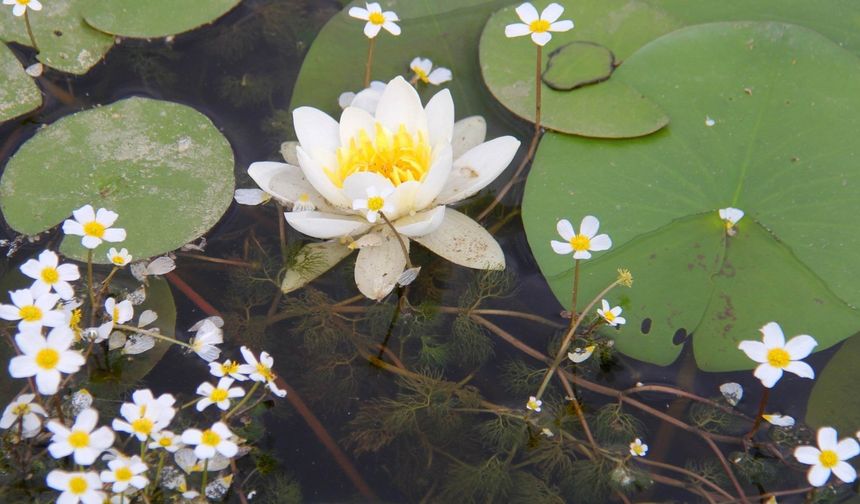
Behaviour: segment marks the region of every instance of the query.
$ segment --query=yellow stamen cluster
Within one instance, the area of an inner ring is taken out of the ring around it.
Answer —
[[[416,65],[412,67],[413,72],[415,73],[419,80],[420,80],[425,83],[429,83],[429,77],[427,73],[421,68]]]
[[[385,19],[384,15],[380,12],[370,12],[369,15],[368,19],[371,23],[376,25],[380,25],[384,24],[385,20]]]
[[[424,133],[419,131],[414,137],[403,124],[393,134],[377,122],[375,129],[375,138],[371,139],[367,132],[363,130],[349,141],[349,145],[340,147],[337,152],[338,167],[333,170],[325,169],[327,176],[338,187],[342,187],[346,178],[355,173],[362,172],[376,173],[386,178],[395,186],[408,181],[421,181],[429,171],[431,162],[431,147]]]
[[[79,476],[75,476],[70,479],[68,484],[70,492],[74,494],[79,495],[84,494],[88,489],[88,484],[85,478]],[[22,0],[27,2],[30,0]]]
[[[139,418],[132,421],[131,425],[134,432],[146,435],[149,435],[152,431],[154,427],[154,422],[148,418],[144,417],[143,418]]]
[[[221,438],[219,434],[210,429],[208,429],[202,432],[201,440],[201,444],[215,447],[221,442]]]
[[[77,449],[82,448],[89,446],[90,440],[89,434],[84,431],[76,430],[78,431],[74,431],[68,436],[67,441],[72,447]]]
[[[41,272],[41,278],[45,283],[50,285],[56,283],[59,279],[59,273],[57,269],[53,267],[45,267]]]
[[[770,365],[777,368],[784,368],[790,363],[791,359],[789,353],[785,350],[781,348],[774,348],[769,350],[767,356],[767,360]]]
[[[133,476],[132,471],[127,467],[124,466],[119,468],[115,471],[115,477],[117,481],[122,482],[126,482],[131,480]]]
[[[633,283],[633,277],[630,271],[622,268],[617,270],[618,276],[617,280],[619,284],[627,287],[631,287]]]
[[[275,376],[271,369],[259,362],[256,367],[256,371],[268,382],[275,380]]]
[[[103,237],[106,229],[105,226],[96,221],[92,221],[83,225],[85,235],[94,237],[99,238]]]
[[[60,353],[51,348],[43,348],[36,354],[35,361],[36,365],[45,370],[51,370],[55,368],[60,359]]]
[[[228,399],[229,395],[227,390],[222,388],[214,388],[210,394],[210,400],[214,402],[220,402]]]
[[[20,308],[19,313],[21,319],[28,322],[32,322],[36,321],[41,320],[42,316],[42,312],[40,308],[34,305],[27,305]]]
[[[572,248],[576,251],[588,251],[590,247],[590,240],[588,236],[581,234],[574,236],[569,242]]]
[[[819,460],[822,466],[828,469],[831,469],[836,466],[839,462],[839,458],[837,454],[832,450],[822,450],[819,456]]]
[[[533,21],[529,24],[529,28],[531,32],[536,33],[541,33],[549,31],[551,25],[550,22],[542,19],[537,20]]]
[[[610,311],[606,311],[603,315],[606,321],[610,323],[617,317]]]

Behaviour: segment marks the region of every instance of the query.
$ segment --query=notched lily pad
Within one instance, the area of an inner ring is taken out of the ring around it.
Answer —
[[[8,120],[39,108],[42,104],[42,97],[40,89],[25,72],[23,67],[9,48],[4,45],[0,44],[0,122]]]
[[[855,432],[860,424],[860,405],[852,399],[856,397],[857,384],[860,379],[860,369],[857,364],[860,357],[860,335],[856,335],[844,343],[822,371],[819,371],[806,407],[806,423],[815,428],[830,426],[835,427],[839,433],[846,434]]]
[[[172,250],[199,237],[217,222],[232,200],[234,160],[229,143],[207,117],[185,105],[142,98],[130,98],[110,105],[73,114],[41,129],[17,151],[9,161],[0,180],[0,209],[11,227],[22,234],[36,234],[53,227],[70,217],[73,210],[87,204],[110,209],[120,214],[116,226],[126,228],[128,237],[122,244],[138,260]],[[63,240],[61,251],[70,258],[85,259],[87,254],[80,244],[80,237],[70,236]],[[103,243],[94,253],[95,261],[106,262],[105,252],[111,244]]]
[[[179,2],[175,0],[91,0],[85,5],[83,13],[87,22],[97,29],[110,34],[136,38],[147,38],[162,37],[182,33],[214,21],[235,7],[241,0],[186,0]]]
[[[615,57],[611,50],[599,44],[581,41],[576,41],[565,45],[551,52],[547,60],[545,69],[542,75],[543,82],[552,89],[559,91],[570,91],[591,84],[595,84],[609,79],[616,66]]]

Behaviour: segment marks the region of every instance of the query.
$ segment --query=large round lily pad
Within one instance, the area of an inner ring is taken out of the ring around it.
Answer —
[[[86,204],[110,209],[120,214],[116,226],[126,228],[128,237],[123,244],[137,260],[173,250],[205,233],[216,223],[231,202],[234,184],[232,151],[228,142],[207,117],[184,105],[142,98],[131,98],[112,104],[68,116],[40,130],[15,153],[8,163],[0,181],[0,209],[9,225],[22,234],[40,233],[71,217],[71,211]],[[65,255],[79,259],[86,259],[86,252],[80,244],[80,237],[70,236],[65,238],[61,249]],[[105,252],[111,244],[104,243],[95,250],[96,261],[106,262]]]
[[[42,103],[42,97],[41,92],[34,82],[25,72],[23,67],[9,48],[0,43],[0,122],[16,117],[40,107]]]
[[[860,331],[860,315],[854,307],[860,305],[860,270],[852,266],[860,243],[860,200],[858,196],[860,150],[853,138],[860,125],[860,98],[845,82],[860,82],[860,60],[821,35],[805,28],[781,23],[712,23],[685,28],[656,40],[631,56],[611,77],[639,89],[666,110],[672,121],[667,129],[649,137],[612,141],[548,134],[543,139],[527,183],[523,207],[524,225],[535,257],[561,303],[569,303],[573,260],[554,254],[548,244],[555,236],[555,222],[561,218],[576,220],[589,213],[601,219],[601,230],[613,238],[614,248],[583,264],[583,300],[595,294],[615,277],[615,267],[629,267],[637,279],[632,289],[610,294],[624,303],[627,324],[617,333],[618,349],[634,357],[666,366],[678,356],[684,336],[690,334],[699,367],[711,371],[743,369],[754,366],[736,346],[740,340],[761,338],[757,329],[769,321],[779,321],[788,336],[805,332],[817,338],[820,351]],[[716,210],[731,206],[746,211],[735,236],[727,236]],[[650,318],[650,331],[645,335],[640,328]]]
[[[90,0],[84,7],[84,16],[87,22],[99,30],[111,34],[137,38],[147,38],[162,37],[182,33],[214,21],[235,7],[241,0],[185,0],[181,1],[171,0]]]
[[[831,359],[823,370],[818,371],[818,375],[808,401],[806,413],[806,422],[813,428],[832,426],[844,435],[856,432],[860,423],[860,404],[854,401],[857,383],[860,378],[860,368],[857,364],[860,357],[860,336],[855,336],[846,342]]]

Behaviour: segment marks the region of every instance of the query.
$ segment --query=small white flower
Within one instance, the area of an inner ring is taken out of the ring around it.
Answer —
[[[279,388],[276,383],[276,374],[272,371],[273,363],[273,358],[265,351],[261,352],[259,362],[252,352],[246,346],[241,346],[240,350],[247,363],[240,366],[240,372],[249,376],[251,380],[259,382],[265,382],[270,391],[280,398],[286,396],[287,392]]]
[[[107,253],[107,257],[110,262],[116,266],[120,267],[124,266],[128,264],[132,261],[133,257],[131,256],[126,248],[122,248],[118,251],[115,247],[111,247]]]
[[[104,502],[106,498],[106,494],[101,491],[102,483],[97,473],[93,471],[83,472],[71,472],[55,469],[48,474],[46,480],[48,486],[62,493],[56,501],[59,504],[76,504],[80,502],[87,504],[100,504]]]
[[[171,431],[167,430],[163,430],[152,435],[152,441],[149,443],[148,448],[153,449],[163,449],[171,453],[174,453],[184,446],[181,442],[180,436],[177,435]]]
[[[13,10],[13,15],[17,17],[23,16],[28,8],[34,11],[39,11],[43,8],[39,0],[3,0],[3,5],[14,5]]]
[[[96,213],[91,205],[88,204],[72,212],[75,219],[66,219],[63,224],[63,230],[66,235],[74,235],[83,236],[82,245],[90,250],[99,246],[103,241],[114,242],[123,242],[126,237],[126,231],[121,228],[111,228],[118,217],[117,213],[100,207]]]
[[[641,457],[646,455],[648,450],[648,445],[643,443],[640,438],[636,438],[634,441],[629,444],[629,451],[632,456],[637,456]]]
[[[535,44],[543,46],[551,40],[551,32],[565,32],[575,27],[572,20],[558,20],[565,8],[556,3],[549,4],[539,15],[535,7],[527,1],[516,8],[516,12],[522,23],[515,23],[507,25],[505,29],[505,34],[508,38],[530,35]]]
[[[34,297],[38,297],[53,290],[64,300],[71,300],[74,296],[74,291],[69,282],[80,279],[80,274],[77,266],[73,264],[65,264],[59,265],[59,258],[53,251],[45,250],[35,259],[28,260],[20,267],[20,271],[25,275],[35,280],[30,289]]]
[[[162,256],[147,262],[138,262],[131,265],[130,270],[133,276],[140,282],[147,282],[146,277],[151,276],[157,276],[164,275],[172,271],[176,268],[174,259],[169,256]]]
[[[216,387],[208,382],[201,383],[196,390],[197,394],[204,397],[197,402],[196,410],[202,411],[211,404],[216,404],[220,410],[226,411],[230,406],[230,399],[245,396],[245,390],[240,387],[230,387],[235,380],[228,377],[222,377]]]
[[[234,200],[239,204],[253,206],[264,204],[271,200],[272,195],[265,192],[259,189],[236,189],[234,192]]]
[[[811,485],[817,487],[823,486],[829,478],[832,472],[841,480],[846,483],[853,483],[857,476],[855,470],[847,461],[860,453],[860,445],[852,438],[848,438],[838,441],[836,429],[829,427],[823,427],[818,430],[817,436],[818,448],[811,446],[802,446],[795,448],[794,455],[797,460],[804,464],[812,465],[808,473],[808,480]]]
[[[61,373],[69,374],[76,373],[85,362],[84,358],[78,351],[70,350],[74,336],[73,332],[68,327],[58,327],[51,330],[46,339],[41,333],[28,334],[20,333],[14,338],[22,354],[12,358],[9,364],[10,375],[14,378],[25,378],[35,376],[36,385],[40,394],[49,395],[56,393],[61,379]]]
[[[728,382],[720,385],[719,389],[724,398],[731,406],[735,406],[739,403],[743,396],[743,388],[740,384],[733,382]]]
[[[220,377],[228,376],[238,381],[243,381],[248,380],[248,377],[240,371],[241,365],[237,362],[229,359],[222,362],[213,362],[209,363],[210,372],[213,376]]]
[[[132,303],[128,300],[124,300],[118,303],[114,298],[108,298],[104,304],[105,310],[113,324],[123,324],[129,321],[133,318],[134,314]]]
[[[217,452],[228,458],[235,456],[238,451],[238,446],[231,439],[233,435],[227,425],[221,422],[216,422],[212,427],[203,431],[196,429],[188,429],[183,432],[182,437],[182,442],[190,446],[195,446],[194,453],[199,459],[208,459],[213,457]]]
[[[564,219],[560,220],[557,224],[557,230],[559,234],[565,241],[563,242],[552,240],[551,245],[555,252],[562,255],[574,252],[573,259],[587,259],[591,258],[591,251],[603,251],[609,249],[612,244],[611,240],[608,235],[604,234],[596,235],[599,228],[599,222],[597,218],[589,215],[583,218],[581,222],[579,234],[575,233],[571,224],[568,220]]]
[[[718,210],[719,217],[724,221],[727,233],[732,237],[736,232],[734,228],[738,221],[742,219],[744,215],[743,211],[739,209],[731,207],[729,207]]]
[[[35,397],[35,394],[22,394],[10,403],[5,409],[0,420],[0,428],[7,429],[21,421],[21,433],[24,438],[28,438],[36,436],[41,431],[41,420],[38,416],[47,417],[47,412],[38,404],[32,402]]]
[[[589,345],[583,348],[577,347],[573,351],[568,353],[568,357],[571,361],[575,363],[579,363],[583,362],[589,358],[593,353],[596,348],[596,345]]]
[[[217,345],[223,343],[223,331],[218,327],[210,319],[205,319],[196,330],[196,336],[189,342],[192,351],[208,362],[210,362],[218,358],[220,354],[220,350]]]
[[[453,76],[450,69],[442,67],[433,68],[433,64],[431,60],[426,58],[416,57],[410,62],[410,68],[414,73],[414,80],[428,84],[439,85],[445,82],[451,81]]]
[[[535,396],[530,396],[528,402],[527,400],[526,408],[531,411],[540,412],[541,410],[542,401],[537,399]]]
[[[715,125],[716,121],[712,118],[710,116],[706,116],[705,123],[706,126],[711,127]]]
[[[395,36],[400,35],[401,31],[400,27],[395,22],[400,20],[394,11],[382,11],[379,3],[372,2],[366,4],[366,8],[357,7],[353,7],[347,12],[351,17],[367,21],[364,29],[364,33],[368,38],[372,38],[376,37],[382,28]]]
[[[8,291],[13,305],[0,304],[0,318],[12,321],[19,320],[18,330],[22,332],[40,332],[43,326],[53,327],[64,326],[67,322],[65,314],[59,310],[54,310],[60,297],[56,294],[46,293],[36,296],[29,288],[12,291]]]
[[[143,462],[139,456],[126,457],[122,456],[108,462],[108,470],[105,470],[100,473],[100,478],[103,483],[112,483],[111,491],[115,493],[121,493],[126,491],[130,486],[137,489],[143,489],[149,482],[145,475],[148,466]]]
[[[177,466],[181,468],[185,473],[190,474],[197,472],[202,472],[204,468],[204,464],[199,457],[196,456],[193,449],[183,447],[174,454],[174,460]],[[213,457],[208,459],[206,466],[208,472],[216,472],[222,470],[230,465],[230,459],[217,452],[216,452]]]
[[[771,424],[780,427],[793,427],[795,424],[795,419],[790,416],[778,414],[763,414],[762,418]]]
[[[168,426],[177,412],[173,406],[175,402],[174,396],[170,394],[163,394],[156,399],[148,388],[135,391],[132,395],[132,403],[123,403],[120,409],[120,414],[125,421],[115,418],[111,424],[116,431],[125,432],[136,436],[139,441],[144,441]]]
[[[394,192],[394,186],[390,185],[379,189],[374,186],[366,187],[365,192],[366,198],[355,198],[352,202],[352,208],[355,210],[366,210],[365,216],[369,223],[375,223],[380,213],[391,215],[394,211],[394,206],[388,199]]]
[[[48,421],[47,428],[54,434],[48,449],[49,453],[56,459],[73,454],[75,464],[84,465],[91,465],[101,453],[113,445],[115,434],[109,427],[105,426],[95,429],[98,419],[98,414],[95,409],[89,408],[84,410],[77,416],[71,430],[56,420]]]
[[[360,108],[366,111],[372,115],[375,115],[378,104],[387,86],[386,82],[378,81],[371,81],[370,86],[356,93],[354,92],[345,92],[339,95],[338,102],[339,106],[344,109],[350,106]]]
[[[809,355],[817,344],[816,340],[808,335],[800,335],[794,337],[786,343],[782,328],[775,322],[771,322],[759,329],[763,335],[763,342],[753,341],[742,341],[738,346],[749,358],[761,364],[755,370],[754,375],[761,380],[764,387],[771,389],[782,376],[784,370],[793,373],[801,377],[814,379],[814,370],[801,360]]]
[[[541,431],[541,435],[546,436],[544,437],[550,438],[554,437],[554,433],[548,428],[544,427]]]
[[[604,298],[601,302],[602,308],[597,309],[598,315],[603,318],[608,325],[615,327],[626,323],[626,318],[618,316],[622,313],[622,309],[620,306],[610,307],[609,303]]]

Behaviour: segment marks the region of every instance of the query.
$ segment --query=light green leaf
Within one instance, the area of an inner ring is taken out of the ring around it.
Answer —
[[[71,211],[86,204],[110,209],[120,214],[116,226],[126,229],[128,237],[122,244],[138,260],[172,250],[201,236],[215,224],[232,201],[234,183],[232,151],[228,142],[207,118],[189,107],[169,102],[140,98],[130,98],[113,104],[67,116],[40,130],[15,153],[8,163],[0,181],[0,209],[11,227],[23,234],[40,233],[71,217]],[[61,249],[69,257],[85,259],[87,254],[80,244],[80,237],[71,236],[64,240]],[[105,251],[114,244],[104,243],[94,250],[95,261],[106,262]]]
[[[83,13],[87,22],[97,29],[110,34],[136,38],[154,38],[182,33],[214,21],[235,7],[240,0],[186,0],[179,2],[175,0],[90,0],[84,7]]]
[[[542,77],[543,82],[548,86],[557,91],[570,91],[586,85],[599,83],[609,78],[615,67],[615,58],[611,51],[601,45],[587,42],[571,42],[552,51],[549,55]]]
[[[857,384],[860,379],[860,368],[857,363],[860,358],[860,337],[854,336],[843,344],[821,372],[817,370],[817,377],[808,401],[806,411],[806,423],[813,428],[828,426],[836,428],[841,437],[849,435],[857,431],[860,424],[860,407],[855,400]]]
[[[26,74],[23,67],[9,48],[0,43],[0,122],[8,120],[39,108],[42,104],[42,97],[41,92],[30,77]]]

